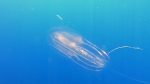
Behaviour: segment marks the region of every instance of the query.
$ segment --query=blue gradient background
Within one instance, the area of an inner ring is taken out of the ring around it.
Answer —
[[[0,3],[0,84],[143,84],[134,79],[150,82],[150,17],[150,0],[1,0]],[[86,70],[82,68],[60,53],[49,45],[49,37],[50,31],[57,27],[64,27],[65,25],[68,29],[73,30],[81,35],[101,48],[107,51],[119,46],[126,45],[133,46],[137,46],[141,47],[144,51],[137,51],[130,49],[122,49],[110,54],[110,59],[108,64],[103,70],[98,72]],[[56,17],[56,13],[60,15],[65,19],[62,21]]]

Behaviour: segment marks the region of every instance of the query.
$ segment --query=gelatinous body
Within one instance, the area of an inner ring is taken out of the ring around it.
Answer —
[[[52,45],[58,50],[74,61],[74,62],[87,69],[94,70],[99,70],[103,69],[105,65],[109,58],[107,53],[103,50],[99,48],[90,42],[79,35],[73,33],[62,31],[56,31],[51,34],[52,43],[53,43]]]
[[[120,46],[111,50],[108,52],[107,53],[103,50],[99,48],[95,45],[81,36],[71,32],[61,31],[54,31],[56,32],[52,32],[51,35],[52,44],[50,45],[52,45],[58,50],[66,56],[71,59],[76,63],[84,68],[91,70],[97,71],[102,70],[105,66],[108,60],[109,60],[109,56],[108,55],[113,52],[119,49],[126,48],[134,49],[138,50],[142,50],[142,49],[138,47],[124,46]],[[145,81],[134,79],[136,78],[132,78],[129,76],[116,71],[115,71],[117,74],[123,77],[125,77],[132,80],[136,81],[143,84],[148,84],[150,83]]]

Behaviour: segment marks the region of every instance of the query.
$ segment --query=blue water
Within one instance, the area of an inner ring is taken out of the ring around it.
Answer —
[[[150,84],[150,19],[150,0],[1,0],[0,3],[0,84],[144,84],[142,83]],[[50,31],[57,27],[68,27],[68,29],[73,30],[82,36],[106,51],[108,51],[116,47],[124,45],[137,46],[143,49],[143,51],[137,51],[130,49],[122,49],[110,54],[110,59],[108,63],[104,69],[98,72],[87,70],[81,67],[73,62],[66,56],[62,54],[52,47],[50,46],[49,39]],[[60,14],[63,19],[62,21],[55,15]],[[136,81],[141,80],[142,82]]]

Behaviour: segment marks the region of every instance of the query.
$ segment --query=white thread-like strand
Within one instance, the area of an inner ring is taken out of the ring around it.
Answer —
[[[125,48],[129,48],[137,50],[144,50],[138,47],[126,46],[121,46],[116,48],[115,48],[109,51],[108,54],[109,54],[119,49]]]

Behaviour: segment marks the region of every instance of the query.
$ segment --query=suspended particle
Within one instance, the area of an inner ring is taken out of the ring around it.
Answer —
[[[58,14],[57,13],[56,17],[61,20],[63,20],[63,17]]]

